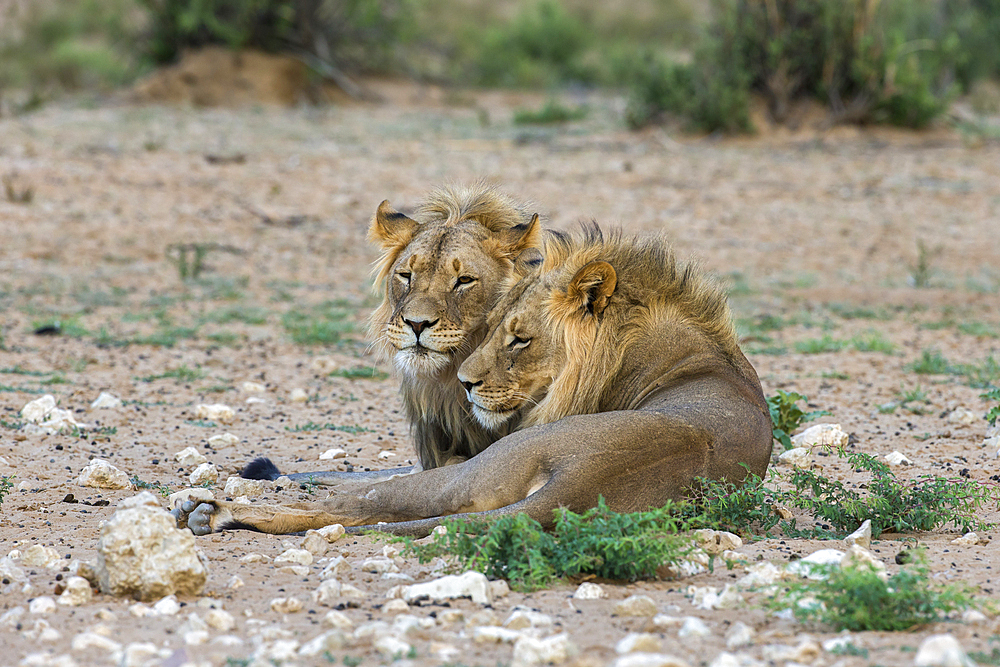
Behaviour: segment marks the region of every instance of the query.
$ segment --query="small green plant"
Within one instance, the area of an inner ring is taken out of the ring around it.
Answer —
[[[924,349],[919,360],[906,366],[906,368],[917,374],[946,374],[950,373],[952,368],[945,357],[938,350],[930,349]]]
[[[170,488],[159,482],[146,482],[142,480],[134,474],[130,479],[130,481],[135,488],[141,490],[151,490],[157,492],[163,497],[168,497],[171,492]]]
[[[981,651],[970,651],[967,656],[978,665],[989,665],[1000,666],[1000,647],[994,646],[989,654]]]
[[[822,416],[829,415],[828,411],[822,410],[807,412],[802,411],[797,405],[798,401],[804,401],[808,403],[808,398],[795,392],[786,392],[782,390],[777,390],[777,394],[767,398],[767,402],[773,426],[773,438],[781,442],[786,450],[791,448],[790,434],[802,424]]]
[[[418,544],[409,538],[393,538],[397,542],[403,542],[405,554],[416,556],[422,564],[436,557],[447,557],[456,568],[477,570],[492,578],[505,578],[516,589],[528,591],[544,587],[559,579],[587,574],[610,579],[631,581],[655,577],[659,568],[680,562],[693,550],[689,537],[677,533],[687,525],[677,519],[674,503],[660,509],[621,515],[609,510],[601,497],[598,506],[580,514],[561,509],[556,511],[553,531],[547,533],[539,523],[525,514],[505,515],[490,521],[472,520],[459,517],[445,520],[447,533],[435,536],[429,544]]]
[[[0,476],[0,505],[2,505],[4,499],[13,487],[13,480],[17,475],[10,475]]]
[[[895,345],[887,339],[879,331],[870,331],[865,334],[852,337],[849,342],[850,346],[854,349],[860,352],[878,352],[886,354],[893,354],[895,351]]]
[[[363,662],[363,658],[360,656],[355,656],[345,655],[342,661],[345,667],[357,667]]]
[[[30,204],[33,200],[35,191],[33,186],[27,184],[18,189],[16,178],[9,174],[2,176],[5,195],[8,202],[18,204]]]
[[[371,429],[360,426],[351,426],[337,425],[330,423],[317,423],[310,421],[304,424],[291,427],[285,427],[286,431],[297,432],[310,432],[328,430],[348,433],[356,435],[362,433],[371,432]]]
[[[73,426],[68,433],[69,436],[75,438],[86,439],[90,437],[98,437],[107,438],[108,436],[117,434],[117,427],[99,427],[86,429],[82,429],[77,426]]]
[[[932,249],[928,248],[921,239],[917,239],[917,257],[916,261],[910,268],[910,273],[909,280],[911,285],[917,288],[925,288],[930,286],[934,271],[932,265],[934,260],[941,254],[942,250],[940,247]]]
[[[995,388],[982,394],[979,397],[985,400],[998,403],[991,408],[984,417],[991,426],[994,426],[1000,414],[1000,388]]]
[[[291,311],[285,313],[281,318],[282,325],[295,343],[306,345],[329,345],[338,343],[345,335],[355,333],[357,329],[355,323],[348,319],[352,311],[334,304],[328,304],[313,309],[309,312]]]
[[[13,430],[18,430],[24,426],[25,422],[21,421],[7,421],[0,418],[0,427],[7,428]]]
[[[826,566],[813,569],[820,570],[825,578],[794,583],[787,588],[787,594],[773,597],[772,606],[782,609],[792,609],[798,620],[828,626],[835,631],[904,631],[916,626],[945,620],[951,612],[964,610],[971,606],[972,598],[968,588],[954,585],[937,585],[931,580],[927,566],[918,561],[884,580],[872,566],[865,564],[852,567]]]
[[[205,428],[218,428],[218,424],[214,421],[201,419],[188,419],[190,420],[185,420],[187,424],[194,426]]]
[[[815,354],[841,351],[847,347],[849,343],[834,338],[828,334],[824,334],[821,338],[801,341],[796,342],[794,346],[796,352],[807,354]]]
[[[338,369],[328,374],[328,377],[339,377],[349,379],[372,379],[380,381],[388,378],[389,374],[374,367],[356,367],[348,369]]]
[[[167,246],[165,253],[166,257],[177,267],[179,277],[182,281],[197,280],[206,269],[205,258],[212,252],[222,252],[237,255],[243,255],[244,251],[233,246],[217,243],[180,243]]]
[[[579,106],[575,108],[568,107],[551,98],[540,110],[516,110],[513,119],[514,125],[533,124],[557,124],[580,120],[586,117],[588,110],[586,106]]]

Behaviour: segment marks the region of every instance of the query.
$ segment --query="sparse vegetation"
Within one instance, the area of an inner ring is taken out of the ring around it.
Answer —
[[[328,377],[339,377],[349,379],[372,379],[380,381],[388,378],[390,374],[373,367],[358,367],[347,369],[338,369],[328,374]]]
[[[773,427],[773,437],[783,445],[786,450],[791,448],[790,435],[803,423],[814,420],[821,416],[829,415],[829,411],[821,410],[805,412],[796,405],[800,401],[808,402],[808,398],[796,392],[786,392],[778,389],[776,395],[766,398],[769,409]]]
[[[12,474],[13,475],[8,475],[0,476],[0,505],[2,505],[4,499],[13,487],[13,479],[17,476]]]
[[[371,429],[356,425],[352,426],[338,425],[330,423],[325,423],[321,424],[310,421],[304,424],[291,427],[286,427],[286,431],[297,432],[310,432],[328,430],[349,433],[355,435],[363,433],[371,432]]]
[[[206,377],[206,373],[201,368],[190,368],[185,364],[176,368],[157,374],[133,378],[137,381],[146,382],[151,382],[162,379],[175,379],[179,382],[192,382]]]
[[[929,287],[934,273],[933,266],[933,261],[941,254],[942,250],[940,247],[932,248],[928,248],[922,240],[917,239],[917,259],[910,269],[909,283],[913,286],[919,288],[924,288]]]
[[[1000,383],[1000,364],[994,357],[990,356],[977,363],[951,364],[938,350],[930,349],[925,349],[918,360],[906,366],[907,370],[920,374],[949,375],[961,377],[964,384],[973,388],[988,389]]]
[[[159,482],[148,482],[144,481],[134,474],[130,479],[130,481],[137,490],[150,490],[155,492],[164,497],[168,497],[171,493],[170,488]]]
[[[588,112],[587,107],[581,106],[570,108],[551,98],[540,110],[527,110],[523,109],[515,111],[513,119],[514,124],[556,124],[569,122],[585,118]]]
[[[995,425],[997,420],[1000,415],[1000,388],[995,388],[987,392],[983,393],[980,397],[985,400],[995,402],[997,405],[992,406],[984,417],[991,426]]]
[[[295,343],[306,345],[332,345],[338,343],[346,334],[353,334],[357,332],[357,327],[354,322],[349,319],[353,311],[340,302],[330,302],[314,308],[307,312],[297,310],[286,312],[281,318],[282,325]]]
[[[782,593],[773,597],[771,605],[773,609],[791,609],[798,620],[829,627],[833,631],[904,631],[919,625],[946,620],[952,612],[968,609],[972,603],[971,591],[966,587],[942,584],[932,581],[927,566],[919,562],[906,567],[884,580],[873,567],[867,564],[850,567],[822,566],[815,569],[824,575],[822,579],[796,582],[786,586]]]
[[[655,577],[658,569],[683,561],[693,548],[690,538],[677,533],[685,526],[677,517],[674,505],[642,513],[620,514],[610,511],[601,498],[597,507],[580,514],[563,509],[556,511],[554,528],[551,533],[543,530],[541,524],[524,514],[507,515],[488,522],[457,518],[445,520],[448,530],[444,535],[435,535],[430,543],[419,544],[408,538],[393,538],[405,544],[404,553],[416,556],[422,564],[438,557],[445,557],[459,570],[474,569],[492,578],[507,579],[515,589],[528,591],[545,587],[560,579],[587,574],[609,579],[632,581]]]
[[[166,257],[177,267],[179,277],[182,281],[193,280],[198,280],[203,272],[208,268],[205,262],[206,257],[211,253],[219,252],[240,255],[244,254],[242,250],[233,246],[219,243],[179,243],[167,246],[165,253]]]

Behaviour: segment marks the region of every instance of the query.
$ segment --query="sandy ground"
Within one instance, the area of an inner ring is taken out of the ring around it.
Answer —
[[[1000,358],[1000,143],[969,146],[945,129],[923,134],[855,130],[724,141],[620,130],[620,102],[593,98],[587,120],[560,128],[514,127],[511,108],[541,100],[500,95],[451,98],[418,88],[398,86],[381,105],[281,110],[212,111],[111,105],[94,108],[47,108],[28,116],[0,119],[0,170],[12,193],[0,199],[0,474],[16,476],[0,516],[0,552],[46,544],[71,562],[95,559],[100,524],[130,492],[77,487],[75,479],[90,458],[102,457],[148,485],[184,489],[191,470],[176,463],[174,453],[193,445],[222,470],[222,480],[264,452],[286,471],[404,466],[412,456],[394,377],[350,378],[352,369],[392,370],[368,356],[362,324],[373,303],[368,268],[376,253],[364,240],[368,218],[385,197],[404,212],[435,184],[485,178],[534,203],[551,226],[566,230],[589,218],[636,233],[665,232],[682,256],[694,256],[729,281],[746,348],[768,395],[779,389],[800,391],[854,437],[854,450],[883,455],[897,450],[913,461],[900,475],[962,475],[987,484],[998,479],[997,451],[983,447],[986,404],[960,374],[919,375],[907,368],[927,349],[989,373],[988,360]],[[1,664],[112,664],[113,650],[72,647],[74,636],[92,630],[120,644],[150,642],[163,652],[149,664],[236,664],[280,638],[304,643],[326,629],[326,608],[311,599],[326,559],[342,554],[353,567],[342,579],[366,594],[340,605],[355,627],[391,617],[381,609],[395,580],[360,570],[362,560],[382,553],[384,543],[370,538],[343,538],[303,576],[282,571],[269,560],[302,540],[239,531],[197,539],[211,569],[204,595],[236,616],[232,632],[211,631],[206,644],[185,645],[182,624],[205,614],[208,600],[184,599],[180,615],[137,618],[128,610],[134,601],[96,594],[91,604],[42,614],[9,615],[0,630]],[[518,604],[551,616],[555,624],[542,634],[568,633],[578,665],[612,664],[615,644],[630,632],[652,629],[665,652],[697,665],[711,663],[725,648],[724,633],[737,620],[754,626],[758,639],[742,655],[784,664],[767,645],[797,645],[805,632],[822,641],[832,634],[768,615],[756,593],[738,610],[699,610],[685,594],[689,586],[723,586],[744,574],[723,568],[680,581],[603,583],[608,599],[574,602],[571,582],[531,594],[512,592],[487,608],[466,600],[409,609],[426,626],[406,639],[413,649],[399,664],[507,665],[513,646],[473,642],[473,626],[504,621]],[[936,581],[972,584],[980,600],[1000,601],[996,534],[983,532],[984,546],[955,546],[959,532],[946,528],[930,533],[883,536],[872,548],[895,573],[894,555],[913,540],[926,547]],[[1000,625],[991,619],[977,624],[955,622],[898,633],[857,633],[854,655],[798,656],[814,665],[909,665],[924,637],[951,632],[967,651],[991,653]],[[18,429],[20,408],[45,393],[95,427],[88,435],[26,435]],[[676,628],[652,628],[648,619],[611,616],[612,604],[637,592],[651,596],[661,612],[705,620],[713,634],[703,639],[679,639]],[[31,568],[28,587],[3,585],[0,615],[59,589],[67,571]],[[740,548],[750,558],[783,562],[840,543],[771,537]],[[832,341],[870,340],[878,334],[891,350],[806,353],[796,347],[827,337]],[[362,638],[329,656],[336,663],[373,665],[393,662]],[[196,279],[181,280],[178,256],[184,244],[212,244]],[[236,408],[236,422],[227,426],[195,418],[195,405],[222,402]],[[814,457],[825,475],[858,481],[836,457]],[[399,559],[400,572],[418,581],[434,577],[430,565]],[[126,400],[121,409],[88,410],[102,390]],[[306,603],[302,611],[282,615],[269,602],[290,595]],[[206,439],[228,430],[240,439],[235,445],[210,447]],[[889,411],[885,406],[918,389],[926,398]],[[976,413],[971,424],[953,423],[948,416],[960,406]],[[277,499],[320,497],[325,492],[284,489]],[[58,631],[59,639],[39,641],[40,619]],[[35,328],[59,320],[61,335],[35,335]],[[317,460],[329,448],[346,449],[346,460]],[[774,330],[754,326],[766,315],[781,321]],[[259,395],[241,390],[245,380],[265,386]],[[292,388],[305,389],[308,402],[291,402]],[[981,510],[985,521],[1000,518],[994,505]],[[326,665],[322,656],[289,662]],[[250,552],[266,556],[260,562],[241,562]],[[229,588],[234,574],[246,585]]]

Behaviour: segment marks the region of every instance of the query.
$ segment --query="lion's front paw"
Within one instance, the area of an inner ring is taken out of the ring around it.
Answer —
[[[220,509],[215,502],[189,498],[185,500],[178,501],[171,513],[177,521],[178,528],[188,528],[196,535],[205,535],[215,531],[215,526],[219,525],[218,516]]]

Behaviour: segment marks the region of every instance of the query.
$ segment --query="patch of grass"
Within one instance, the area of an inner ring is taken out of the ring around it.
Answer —
[[[285,427],[287,431],[296,432],[310,432],[328,430],[356,434],[371,432],[373,430],[360,426],[352,426],[336,425],[328,422],[322,424],[310,421],[304,424],[291,427]]]
[[[906,369],[918,374],[948,374],[952,368],[944,356],[938,350],[928,349],[924,349],[919,360],[906,366]]]
[[[338,343],[346,334],[353,334],[357,332],[357,325],[347,318],[354,312],[336,303],[329,303],[313,309],[309,312],[295,311],[286,312],[281,318],[282,325],[295,343],[306,345],[330,345]]]
[[[0,368],[0,374],[13,374],[37,377],[42,377],[53,374],[51,372],[31,371],[23,368],[18,365],[12,367]]]
[[[778,389],[776,395],[766,398],[772,422],[774,439],[782,443],[786,450],[791,448],[790,434],[802,424],[822,416],[829,415],[828,411],[822,410],[805,412],[797,406],[798,401],[804,401],[808,404],[808,397],[794,392],[786,392]]]
[[[942,253],[942,248],[938,247],[933,249],[927,247],[921,239],[917,239],[917,258],[915,263],[910,266],[909,283],[913,286],[919,288],[925,288],[931,286],[931,280],[934,274],[934,270],[932,266],[933,262]]]
[[[189,327],[168,326],[158,328],[151,334],[144,336],[136,336],[128,340],[129,344],[148,345],[159,347],[172,347],[177,344],[180,340],[187,339],[192,339],[197,337],[198,327]]]
[[[969,651],[968,656],[978,665],[991,665],[1000,666],[1000,647],[994,646],[989,654],[981,651]]]
[[[237,345],[241,340],[241,336],[232,332],[222,331],[209,334],[204,337],[205,339],[222,346],[231,347]]]
[[[799,341],[794,344],[794,348],[796,352],[804,354],[814,354],[834,352],[838,352],[844,349],[848,346],[848,342],[835,339],[828,334],[824,334],[821,338]]]
[[[538,522],[523,514],[503,516],[488,522],[462,518],[446,519],[447,533],[435,536],[428,544],[418,544],[409,538],[392,538],[404,544],[404,554],[416,556],[422,564],[438,557],[445,557],[459,570],[473,569],[493,578],[505,578],[515,589],[529,591],[545,587],[560,579],[588,574],[607,579],[631,581],[655,577],[659,568],[683,561],[695,548],[689,537],[678,534],[686,525],[677,519],[674,504],[645,512],[621,514],[610,511],[601,497],[597,506],[579,515],[564,509],[555,511],[555,524],[552,532],[546,532]]]
[[[907,369],[919,374],[944,374],[961,377],[964,384],[973,388],[988,389],[1000,385],[1000,364],[994,357],[990,356],[977,363],[951,364],[938,350],[922,350],[920,359],[906,366]]]
[[[869,650],[863,647],[859,647],[852,643],[848,643],[841,646],[836,646],[830,650],[830,654],[845,656],[852,656],[867,659],[869,655]]]
[[[162,379],[175,379],[179,382],[192,382],[206,377],[206,372],[199,368],[189,368],[185,363],[177,368],[159,374],[155,374],[141,377],[134,377],[134,380],[144,382],[151,382]]]
[[[16,476],[15,474],[10,475],[0,476],[0,504],[1,506],[5,497],[6,497],[13,487],[13,481]]]
[[[232,306],[223,309],[210,311],[201,315],[198,320],[202,323],[207,323],[226,324],[234,322],[240,322],[252,325],[262,325],[267,323],[269,313],[266,309],[248,306]]]
[[[27,387],[21,386],[17,387],[9,385],[0,384],[0,392],[20,393],[35,394],[41,394],[45,393],[45,390],[37,388]]]
[[[338,369],[329,373],[327,377],[340,377],[350,379],[372,379],[380,381],[388,378],[389,374],[374,367],[356,367],[348,369]]]
[[[513,121],[515,125],[532,124],[558,124],[581,120],[587,116],[589,109],[585,106],[580,106],[573,108],[568,107],[555,100],[550,98],[542,108],[537,110],[519,109],[514,112]]]
[[[24,426],[26,422],[22,421],[7,421],[0,418],[0,427],[1,427],[13,430],[18,430]]]
[[[218,384],[199,390],[205,393],[224,393],[232,390],[234,388],[232,386],[224,384]]]
[[[780,345],[763,345],[761,346],[750,346],[745,349],[746,353],[750,355],[762,355],[779,356],[787,354],[788,350],[786,346]]]
[[[58,374],[51,376],[53,377],[40,381],[39,384],[47,386],[49,385],[66,384],[71,384],[71,382],[62,375]]]
[[[826,306],[828,310],[834,314],[844,319],[864,319],[885,321],[893,319],[893,314],[884,308],[877,308],[836,303],[831,303]]]
[[[190,419],[184,421],[190,425],[205,428],[218,428],[218,424],[213,421],[201,419]]]
[[[974,336],[981,338],[1000,338],[1000,329],[982,322],[965,322],[957,325],[957,329],[964,334]]]
[[[163,497],[168,497],[171,493],[170,488],[159,482],[146,482],[142,480],[134,474],[130,479],[130,481],[137,490],[149,490],[154,491]]]
[[[771,339],[766,332],[779,331],[785,327],[788,323],[779,316],[774,315],[767,313],[763,313],[750,318],[741,318],[737,320],[737,332],[741,342],[757,341],[764,343],[770,343]]]
[[[886,354],[893,354],[895,351],[895,346],[892,342],[885,338],[881,332],[875,331],[870,331],[864,334],[852,337],[848,344],[854,349],[861,352],[878,352]]]
[[[825,575],[822,579],[797,582],[788,585],[783,593],[773,598],[772,607],[792,610],[798,620],[831,627],[834,631],[846,630],[854,632],[871,631],[903,631],[917,626],[946,620],[951,613],[969,608],[973,602],[970,589],[964,586],[941,585],[932,581],[928,567],[922,563],[916,563],[883,580],[875,569],[867,564],[852,567],[826,566],[818,568]]]
[[[918,384],[915,388],[908,390],[901,388],[897,393],[898,400],[894,402],[878,405],[877,409],[880,414],[893,414],[897,408],[902,408],[907,410],[913,414],[920,415],[927,414],[931,411],[924,406],[931,404],[927,394]],[[913,405],[915,403],[921,405]]]
[[[107,427],[85,428],[81,428],[77,426],[73,426],[67,434],[71,437],[85,439],[96,436],[101,437],[106,437],[117,434],[117,427]]]
[[[852,377],[847,372],[832,371],[821,371],[821,377],[825,379],[848,380]]]

